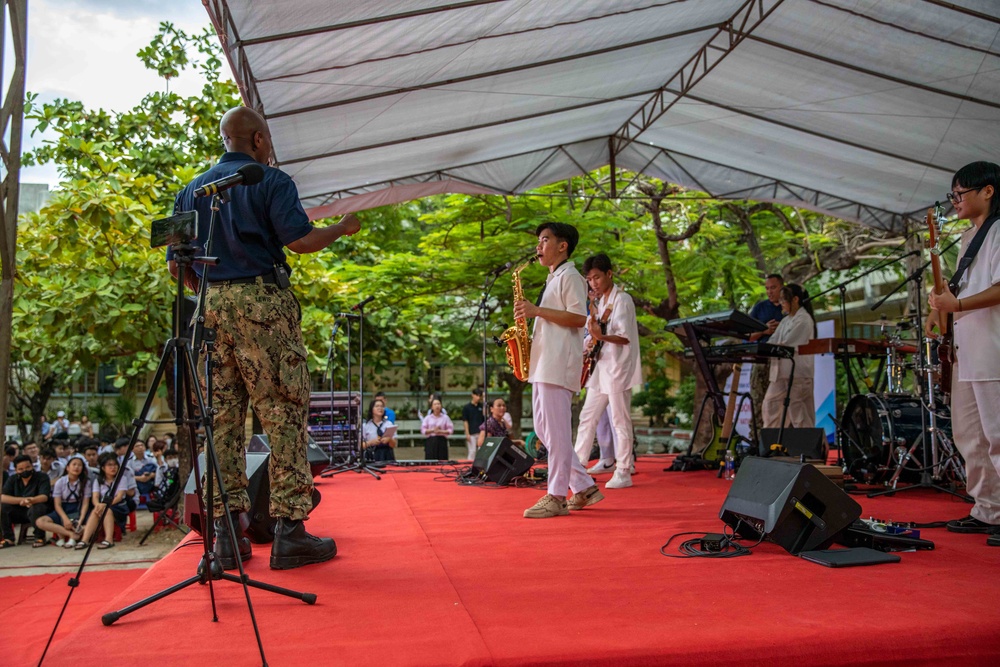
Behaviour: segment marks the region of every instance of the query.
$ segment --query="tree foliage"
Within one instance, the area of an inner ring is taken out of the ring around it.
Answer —
[[[208,30],[192,36],[165,22],[151,45],[138,53],[144,63],[168,81],[187,67],[198,67],[205,81],[200,95],[184,97],[168,91],[149,93],[135,108],[121,112],[85,108],[80,102],[62,99],[40,104],[36,95],[28,94],[25,117],[36,122],[35,132],[53,136],[23,158],[25,165],[55,163],[62,181],[45,207],[21,219],[18,258],[20,268],[13,311],[12,409],[20,418],[37,426],[50,394],[101,363],[120,361],[119,386],[129,377],[154,368],[163,342],[170,332],[172,285],[164,266],[162,250],[147,247],[151,220],[170,214],[176,189],[208,165],[217,152],[217,123],[222,111],[238,103],[234,84],[219,81],[219,47]]]

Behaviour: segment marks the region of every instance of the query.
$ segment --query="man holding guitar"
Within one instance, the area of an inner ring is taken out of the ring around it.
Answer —
[[[606,254],[600,253],[588,258],[583,265],[583,273],[590,288],[598,297],[592,304],[587,324],[593,346],[585,356],[584,376],[590,368],[590,376],[583,379],[588,392],[581,413],[575,448],[578,457],[585,466],[588,461],[598,424],[602,415],[610,405],[612,425],[614,432],[616,469],[612,478],[605,486],[609,489],[632,487],[631,473],[632,457],[631,388],[641,383],[638,330],[634,303],[629,295],[614,285],[611,261]]]
[[[1000,546],[1000,224],[996,224],[1000,214],[1000,166],[987,162],[974,162],[956,171],[948,197],[960,219],[967,219],[974,225],[962,237],[962,258],[954,276],[948,284],[936,284],[929,297],[932,310],[926,326],[928,334],[933,335],[933,328],[946,332],[945,315],[954,313],[954,362],[952,371],[951,412],[954,441],[966,462],[967,491],[976,501],[968,517],[947,522],[947,528],[954,532],[987,534],[987,545]]]

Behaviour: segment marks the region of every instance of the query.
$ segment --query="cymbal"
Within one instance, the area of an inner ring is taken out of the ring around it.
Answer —
[[[900,328],[906,329],[912,327],[914,322],[909,318],[891,319],[885,318],[873,321],[857,322],[856,324],[862,325],[883,327]]]

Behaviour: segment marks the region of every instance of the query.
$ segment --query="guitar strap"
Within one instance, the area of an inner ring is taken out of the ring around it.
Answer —
[[[955,273],[949,281],[949,288],[954,295],[958,296],[960,290],[959,286],[959,282],[979,251],[990,229],[1000,216],[995,216],[986,221],[977,231],[959,262],[956,269]]]

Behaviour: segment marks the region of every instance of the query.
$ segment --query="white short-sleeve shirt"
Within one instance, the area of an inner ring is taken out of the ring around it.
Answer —
[[[585,327],[567,327],[556,324],[542,317],[537,317],[534,324],[528,381],[532,383],[547,383],[563,387],[575,393],[581,389],[582,356]],[[539,306],[586,316],[587,287],[585,280],[572,262],[567,260],[547,276],[545,289]]]
[[[814,321],[805,308],[801,308],[793,315],[783,317],[768,343],[790,346],[795,348],[812,340],[814,333]],[[796,351],[794,358],[795,364],[795,379],[810,379],[814,377],[814,355],[801,355]],[[778,378],[787,379],[791,373],[792,361],[788,359],[770,359],[770,381],[775,382]]]
[[[998,381],[1000,377],[1000,304],[989,307],[954,314],[954,333],[956,352],[959,359],[959,381]],[[993,224],[975,258],[959,282],[959,295],[963,300],[1000,283],[1000,220]],[[975,234],[976,228],[972,227],[962,235],[962,255]]]
[[[631,297],[617,286],[613,286],[611,291],[603,298],[595,301],[592,307],[598,318],[602,317],[605,310],[610,306],[611,312],[607,325],[606,334],[625,338],[630,342],[626,345],[604,342],[597,362],[587,384],[588,388],[595,388],[605,394],[620,393],[642,383],[641,366],[639,359],[639,336],[634,302]]]

